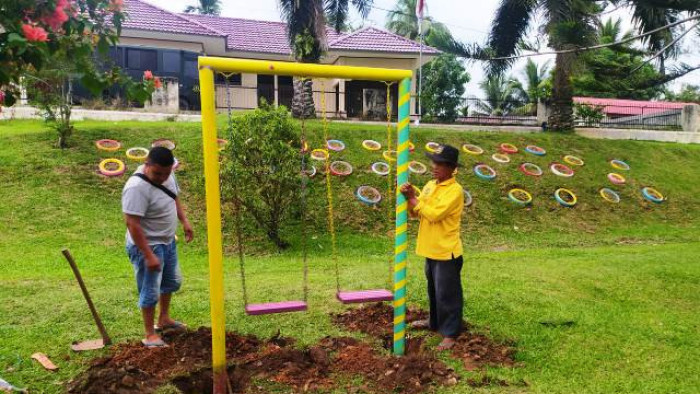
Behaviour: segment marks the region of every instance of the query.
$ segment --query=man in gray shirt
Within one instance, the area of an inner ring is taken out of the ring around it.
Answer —
[[[162,347],[167,345],[158,334],[159,329],[184,328],[184,324],[172,319],[169,315],[169,309],[172,293],[178,291],[182,282],[182,277],[179,267],[175,238],[175,234],[179,220],[183,226],[187,243],[193,239],[193,231],[178,197],[180,191],[173,174],[174,156],[168,148],[156,147],[150,151],[144,166],[140,166],[124,186],[122,197],[122,210],[124,214],[127,228],[126,239],[126,250],[134,269],[139,295],[138,305],[142,312],[146,337],[141,342],[148,347]],[[160,302],[158,326],[154,326],[155,320],[155,307]]]

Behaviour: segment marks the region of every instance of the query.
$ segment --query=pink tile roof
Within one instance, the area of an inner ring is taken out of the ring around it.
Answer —
[[[125,9],[129,17],[123,24],[124,28],[175,33],[225,37],[228,50],[286,55],[291,55],[291,49],[288,41],[285,23],[191,14],[176,14],[147,3],[142,0],[125,0]],[[367,27],[351,33],[337,33],[332,27],[326,30],[329,50],[359,51],[418,54],[420,48],[418,43],[375,27]],[[429,55],[440,53],[435,49],[424,45],[424,53]]]
[[[690,103],[670,102],[662,102],[644,101],[621,99],[600,98],[580,97],[574,97],[574,103],[586,104],[603,107],[603,112],[610,115],[643,115],[659,113],[675,110],[682,110],[684,106]]]

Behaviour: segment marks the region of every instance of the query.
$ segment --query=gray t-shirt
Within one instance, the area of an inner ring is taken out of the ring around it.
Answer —
[[[122,192],[122,213],[141,217],[141,225],[149,245],[168,244],[173,242],[178,223],[176,203],[170,196],[142,179],[132,175],[127,181]],[[172,174],[162,185],[174,193],[179,195],[179,188],[174,176]],[[127,245],[135,244],[127,228],[126,237]],[[138,167],[135,173],[143,173],[143,165]]]

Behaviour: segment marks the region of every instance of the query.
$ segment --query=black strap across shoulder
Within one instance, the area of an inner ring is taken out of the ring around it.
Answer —
[[[141,173],[137,173],[133,175],[137,177],[138,177],[153,186],[159,189],[174,200],[178,199],[177,198],[177,195],[167,188],[165,186],[157,184],[150,180],[145,174]]]

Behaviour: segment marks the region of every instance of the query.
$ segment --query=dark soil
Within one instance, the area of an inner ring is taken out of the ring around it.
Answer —
[[[463,361],[466,370],[476,370],[488,365],[493,366],[515,366],[515,349],[506,344],[499,344],[484,335],[474,332],[471,326],[465,322],[463,322],[464,331],[457,340],[457,344],[451,351],[453,356]],[[352,331],[358,331],[380,339],[386,348],[390,348],[393,336],[393,309],[390,305],[382,303],[376,303],[347,311],[333,316],[334,323],[345,329]],[[409,307],[406,318],[408,324],[414,321],[427,319],[428,315],[426,311],[411,309]],[[407,334],[407,353],[412,354],[418,338],[414,338],[410,328]]]

